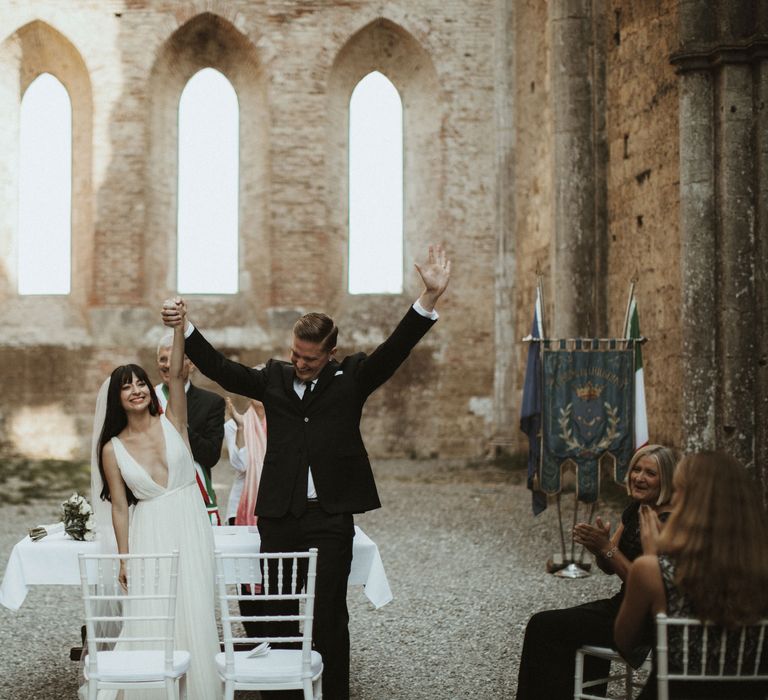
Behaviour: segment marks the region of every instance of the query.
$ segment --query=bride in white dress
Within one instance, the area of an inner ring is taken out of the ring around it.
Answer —
[[[210,700],[221,696],[222,691],[214,660],[219,647],[214,608],[214,580],[213,537],[209,520],[196,481],[196,474],[188,441],[186,398],[181,372],[184,342],[181,327],[174,330],[169,399],[165,415],[159,415],[159,403],[146,372],[138,365],[125,365],[114,370],[106,385],[106,409],[96,451],[101,484],[101,500],[111,501],[111,517],[117,551],[121,553],[155,553],[179,551],[179,574],[176,629],[176,647],[190,651],[192,660],[187,679],[189,700]],[[123,563],[120,570],[120,584],[130,586],[130,571]],[[138,693],[131,692],[125,697],[136,698]]]

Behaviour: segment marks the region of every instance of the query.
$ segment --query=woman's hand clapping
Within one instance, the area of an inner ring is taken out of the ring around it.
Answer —
[[[230,397],[225,397],[225,407],[226,417],[230,418],[234,421],[238,428],[242,428],[244,423],[243,414],[239,413],[235,407]]]
[[[593,555],[598,556],[610,548],[611,544],[610,537],[610,522],[603,522],[601,517],[597,516],[594,526],[587,523],[579,523],[574,527],[573,536],[575,542],[583,546],[590,551]]]
[[[654,509],[647,505],[641,505],[639,511],[640,534],[642,549],[644,554],[657,554],[657,540],[661,530],[662,525],[658,515]]]

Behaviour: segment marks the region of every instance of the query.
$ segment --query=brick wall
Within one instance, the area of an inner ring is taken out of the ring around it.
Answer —
[[[429,241],[444,241],[456,265],[453,283],[440,308],[444,317],[398,375],[371,399],[364,423],[372,455],[480,454],[489,435],[487,421],[469,409],[475,398],[493,396],[494,139],[493,134],[493,3],[460,1],[321,3],[229,1],[221,2],[4,0],[0,20],[0,66],[4,75],[0,103],[4,123],[13,125],[20,98],[19,76],[41,70],[40,55],[52,58],[42,69],[59,74],[65,54],[78,81],[89,89],[92,105],[76,114],[74,129],[89,145],[88,162],[76,164],[77,213],[84,232],[73,236],[74,255],[83,261],[73,282],[84,293],[63,299],[17,298],[11,275],[0,281],[3,362],[0,383],[26,404],[41,396],[74,416],[83,455],[87,452],[91,402],[101,379],[117,363],[138,358],[152,369],[152,350],[161,333],[156,310],[175,285],[175,108],[185,81],[208,64],[222,71],[237,89],[241,111],[241,291],[237,295],[190,298],[191,316],[215,343],[255,362],[283,352],[296,314],[321,307],[337,317],[341,350],[369,350],[388,333],[420,290],[411,263],[422,257]],[[406,118],[406,194],[405,293],[395,297],[351,297],[345,292],[346,230],[346,103],[356,80],[377,67],[390,74],[404,99]],[[0,210],[13,205],[17,175],[12,162],[0,169]],[[3,263],[11,271],[15,223],[12,215],[0,215]],[[0,412],[7,427],[20,409],[3,397]],[[17,371],[32,358],[46,357],[46,372]],[[40,40],[30,48],[19,39],[31,21]],[[66,368],[53,384],[48,373]]]
[[[192,317],[217,346],[251,364],[284,354],[295,315],[308,310],[326,309],[340,325],[339,351],[370,350],[385,337],[420,290],[412,265],[432,240],[445,242],[454,261],[453,283],[439,307],[443,317],[397,375],[370,399],[363,425],[371,455],[479,456],[487,453],[493,430],[494,383],[494,363],[510,355],[518,381],[512,400],[518,402],[526,347],[498,341],[493,320],[504,304],[515,304],[515,339],[529,332],[536,268],[545,274],[545,291],[551,290],[554,179],[550,28],[546,4],[535,0],[412,0],[337,2],[218,0],[175,1],[3,0],[0,23],[0,148],[10,155],[0,163],[0,381],[0,435],[8,436],[23,407],[47,406],[45,415],[69,415],[83,455],[87,453],[91,403],[101,380],[115,364],[138,359],[153,372],[154,347],[161,333],[157,309],[175,286],[176,108],[183,85],[198,69],[211,65],[225,74],[237,91],[241,110],[240,293],[230,296],[196,296],[189,300]],[[651,339],[644,351],[652,437],[680,444],[680,372],[677,90],[669,56],[677,44],[677,3],[612,0],[593,21],[605,91],[596,102],[606,144],[607,239],[594,256],[605,273],[605,308],[597,324],[617,333],[623,319],[628,280],[636,276],[643,332]],[[14,293],[15,202],[18,165],[13,156],[21,90],[41,69],[56,73],[72,94],[74,139],[73,295],[63,298],[20,298]],[[346,293],[347,104],[353,87],[375,68],[387,74],[402,94],[405,117],[405,291],[399,296],[351,296]],[[499,181],[512,190],[514,299],[502,299],[494,285],[500,232]],[[501,165],[495,149],[507,142],[515,162]],[[498,19],[509,20],[512,35],[499,42]],[[498,100],[500,64],[511,72]],[[504,141],[494,130],[511,124],[512,135]],[[509,174],[499,180],[498,167],[509,167]],[[547,316],[554,316],[549,294]]]
[[[643,349],[650,436],[655,442],[682,445],[680,427],[681,393],[680,389],[681,357],[680,309],[679,155],[677,78],[668,58],[678,44],[676,3],[666,2],[623,1],[613,1],[602,40],[606,58],[606,136],[608,144],[607,183],[607,271],[607,316],[609,331],[618,333],[624,318],[629,281],[635,278],[642,333],[650,339]]]

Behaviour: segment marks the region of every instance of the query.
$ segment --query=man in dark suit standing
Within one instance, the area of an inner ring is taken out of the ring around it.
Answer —
[[[212,392],[194,386],[189,378],[195,366],[185,355],[183,367],[183,375],[187,397],[188,431],[191,449],[197,473],[197,482],[211,521],[213,525],[222,525],[212,480],[211,469],[219,462],[224,432],[225,402],[223,398]],[[161,339],[157,349],[157,365],[161,380],[155,389],[163,411],[167,403],[172,335],[167,335]]]
[[[328,700],[346,700],[349,696],[349,641],[346,591],[351,562],[354,531],[353,514],[381,507],[360,429],[361,412],[368,396],[395,373],[412,349],[436,321],[435,304],[447,286],[450,276],[450,263],[442,247],[430,248],[428,262],[415,266],[424,284],[424,291],[388,338],[369,355],[359,352],[337,361],[335,357],[338,330],[327,314],[308,313],[295,323],[289,362],[272,359],[259,371],[227,359],[212,347],[186,318],[186,304],[179,298],[165,301],[162,318],[167,326],[186,323],[186,352],[201,372],[228,391],[260,400],[265,407],[268,430],[267,447],[256,505],[262,552],[296,551],[319,548],[314,633],[315,647],[324,656],[323,695]]]

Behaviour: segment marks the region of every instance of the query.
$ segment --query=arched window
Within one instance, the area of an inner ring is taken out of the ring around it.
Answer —
[[[238,292],[238,199],[239,177],[239,108],[237,95],[231,83],[219,72],[211,68],[204,68],[189,80],[180,97],[179,112],[177,255],[177,289],[183,293],[229,294]]]
[[[70,97],[64,85],[50,73],[43,73],[30,83],[21,101],[20,115],[18,265],[18,293],[23,295],[42,294],[69,294],[71,286],[71,202],[72,180],[72,111]]]
[[[377,70],[360,80],[352,93],[349,106],[349,254],[348,289],[351,294],[374,293],[401,293],[403,282],[403,111],[400,95],[391,81]]]

